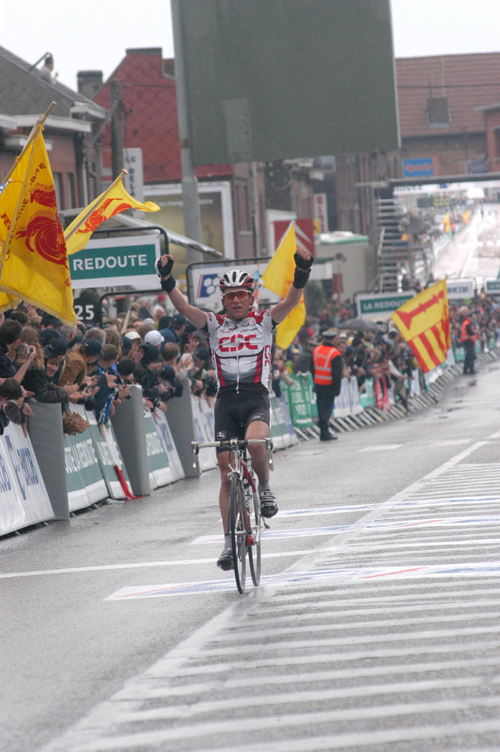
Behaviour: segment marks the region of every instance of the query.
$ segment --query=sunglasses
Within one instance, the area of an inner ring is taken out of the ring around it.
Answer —
[[[231,301],[237,298],[240,300],[244,300],[249,294],[248,292],[241,290],[240,291],[230,292],[226,292],[224,295],[224,299],[230,300]]]

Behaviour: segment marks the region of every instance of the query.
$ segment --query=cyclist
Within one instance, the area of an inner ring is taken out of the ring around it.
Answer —
[[[157,269],[161,279],[161,284],[175,308],[195,326],[205,331],[209,336],[213,363],[217,378],[218,390],[214,413],[216,441],[234,438],[263,439],[270,435],[269,377],[271,366],[271,348],[274,330],[298,304],[309,276],[313,258],[306,250],[298,248],[294,256],[296,266],[293,281],[285,298],[274,307],[257,314],[252,310],[256,282],[247,272],[237,269],[223,273],[219,285],[224,311],[222,315],[203,311],[189,304],[178,289],[172,273],[173,257],[165,254],[157,262]],[[228,522],[229,502],[229,455],[227,450],[218,450],[218,463],[221,475],[219,505],[224,527],[224,548],[216,564],[224,571],[234,567]],[[269,467],[266,448],[263,444],[248,447],[255,472],[258,478],[262,516],[269,518],[278,513],[278,506],[269,484]]]

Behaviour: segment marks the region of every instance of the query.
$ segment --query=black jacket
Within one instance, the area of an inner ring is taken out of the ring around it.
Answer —
[[[60,403],[66,406],[68,401],[68,395],[64,389],[49,381],[46,373],[42,368],[36,367],[28,369],[23,379],[23,387],[28,391],[34,392],[35,397],[39,403]]]

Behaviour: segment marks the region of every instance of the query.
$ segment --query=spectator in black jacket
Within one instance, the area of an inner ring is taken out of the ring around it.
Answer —
[[[20,338],[22,330],[21,324],[17,321],[13,319],[6,319],[0,327],[0,378],[14,378],[21,383],[28,368],[35,358],[35,352],[28,352],[25,344],[21,342]],[[16,360],[23,360],[23,362],[16,366]]]
[[[63,387],[57,386],[52,379],[57,372],[66,349],[64,341],[58,338],[52,340],[43,350],[38,342],[37,331],[30,327],[25,327],[21,335],[22,341],[34,351],[35,357],[29,365],[23,380],[23,385],[27,391],[32,392],[37,402],[53,404],[61,403],[66,408],[69,396],[78,391],[78,385],[74,384]]]

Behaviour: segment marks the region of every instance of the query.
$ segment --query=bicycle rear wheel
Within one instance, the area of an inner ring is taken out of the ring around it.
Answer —
[[[251,520],[251,524],[253,541],[253,545],[248,547],[248,554],[250,570],[251,575],[254,586],[258,586],[260,581],[261,571],[261,540],[260,536],[261,530],[261,515],[260,500],[257,492],[253,492],[250,487],[249,492],[253,498],[250,500],[250,508],[252,509]]]
[[[231,477],[230,492],[230,526],[235,579],[238,591],[243,594],[245,589],[246,575],[246,554],[247,552],[246,539],[247,532],[245,526],[244,496],[241,482],[238,476]]]

